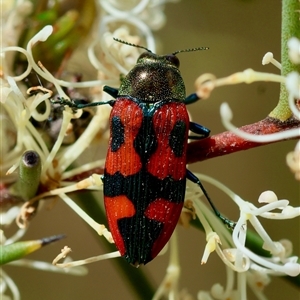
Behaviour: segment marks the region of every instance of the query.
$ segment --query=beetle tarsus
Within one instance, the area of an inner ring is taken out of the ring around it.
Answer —
[[[77,108],[77,104],[68,99],[63,98],[59,97],[60,98],[56,98],[59,100],[52,100],[50,101],[54,104],[66,105],[72,108]]]
[[[69,106],[71,108],[76,110],[79,109],[83,109],[89,107],[97,106],[102,105],[107,105],[113,106],[115,102],[115,100],[111,100],[100,102],[82,103],[81,104],[79,99],[74,99],[73,101],[63,98],[58,98],[58,100],[50,101],[54,104],[57,104]]]

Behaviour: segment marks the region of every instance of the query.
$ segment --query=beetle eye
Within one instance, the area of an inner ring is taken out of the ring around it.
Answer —
[[[174,55],[168,55],[164,57],[167,59],[165,60],[167,60],[172,64],[176,66],[178,69],[180,64],[180,63],[178,58]]]

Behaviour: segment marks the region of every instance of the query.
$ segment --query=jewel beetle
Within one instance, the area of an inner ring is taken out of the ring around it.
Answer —
[[[191,138],[198,139],[208,137],[210,130],[189,120],[186,105],[199,100],[196,93],[186,97],[185,85],[179,70],[179,61],[176,54],[183,52],[209,49],[205,47],[190,49],[175,52],[169,55],[160,56],[153,53],[146,48],[115,39],[119,42],[147,50],[141,54],[132,70],[123,79],[119,89],[106,86],[102,89],[115,99],[114,100],[85,104],[76,104],[67,100],[61,99],[60,103],[77,108],[107,104],[111,105],[112,109],[109,121],[110,135],[104,173],[102,178],[104,187],[104,203],[109,227],[116,245],[121,255],[131,264],[135,266],[147,263],[156,257],[169,240],[178,222],[184,201],[186,184],[186,178],[199,185],[216,214],[225,222],[225,218],[217,211],[198,178],[186,169],[186,150],[190,131],[198,135]]]

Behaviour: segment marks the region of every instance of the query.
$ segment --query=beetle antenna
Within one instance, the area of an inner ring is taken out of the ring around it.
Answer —
[[[189,52],[203,50],[207,50],[210,48],[208,47],[196,47],[198,48],[193,48],[181,50],[176,51],[171,54],[174,55],[175,55],[182,52]]]
[[[124,41],[117,38],[115,38],[113,37],[114,40],[118,42],[123,43],[123,44],[135,47],[143,49],[151,53],[153,52],[147,48],[143,46],[138,45]]]

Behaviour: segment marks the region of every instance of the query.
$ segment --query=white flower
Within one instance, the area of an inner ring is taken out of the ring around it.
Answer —
[[[291,170],[295,175],[296,180],[300,180],[300,142],[299,140],[293,152],[288,153],[286,159],[287,163]]]
[[[211,289],[210,293],[202,291],[198,293],[198,299],[246,299],[246,284],[248,283],[251,288],[258,298],[264,299],[263,291],[263,287],[270,283],[270,275],[282,275],[297,276],[300,272],[300,266],[297,262],[297,257],[291,256],[292,250],[291,242],[286,240],[277,241],[273,241],[267,233],[260,222],[258,218],[265,218],[277,220],[283,220],[300,216],[300,207],[290,207],[288,200],[278,200],[276,194],[271,191],[266,191],[261,194],[257,200],[261,203],[267,203],[260,207],[257,207],[251,203],[244,200],[230,190],[219,182],[205,175],[197,174],[198,179],[208,182],[218,187],[229,196],[239,206],[240,212],[240,217],[235,226],[231,238],[229,233],[210,209],[200,201],[199,196],[195,186],[188,184],[188,199],[193,199],[196,214],[201,221],[205,229],[208,243],[204,252],[208,253],[215,250],[226,266],[227,274],[227,280],[226,289],[219,284],[215,284]],[[256,254],[245,246],[248,227],[248,222],[250,222],[255,231],[263,239],[263,249],[270,253],[271,257],[264,257]],[[234,276],[235,271],[239,282],[238,289],[234,288]],[[217,243],[211,243],[217,237]],[[206,253],[203,257],[208,257]]]
[[[300,41],[296,37],[292,37],[288,42],[289,54],[291,61],[296,64],[300,64]]]
[[[262,62],[263,66],[264,65],[271,63],[278,68],[281,69],[281,65],[275,58],[274,60],[273,53],[271,52],[267,52],[264,56]]]

